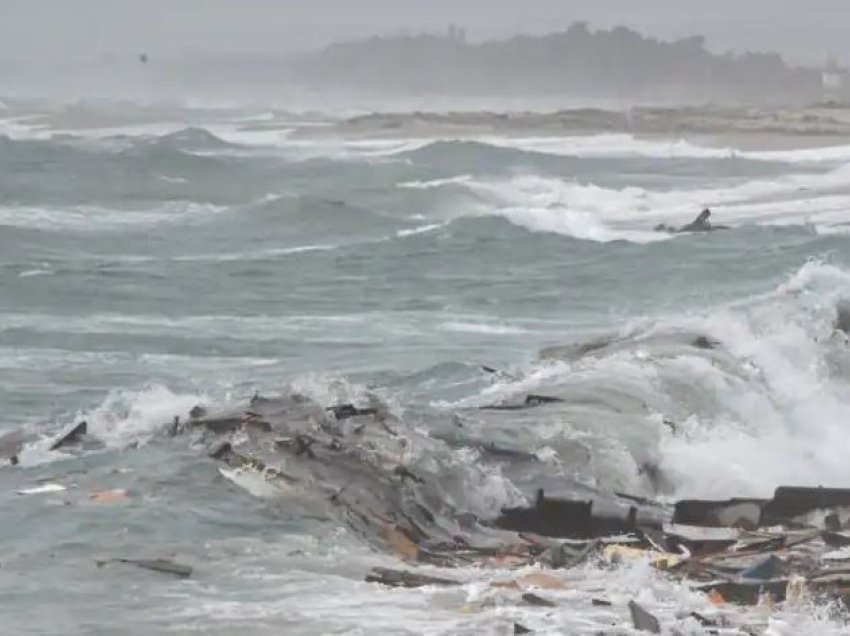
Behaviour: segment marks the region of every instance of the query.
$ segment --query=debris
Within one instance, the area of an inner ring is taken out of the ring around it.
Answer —
[[[773,579],[780,578],[784,573],[785,567],[785,563],[775,555],[771,555],[758,564],[741,572],[741,577],[747,579]]]
[[[720,343],[705,336],[698,336],[690,343],[696,348],[708,350],[712,350],[718,347]]]
[[[520,577],[517,582],[520,587],[536,587],[542,589],[565,589],[567,586],[563,581],[552,575],[542,572],[537,572]]]
[[[192,420],[199,419],[203,417],[207,414],[207,409],[200,405],[196,405],[190,410],[189,415]]]
[[[578,566],[583,562],[593,553],[598,550],[601,544],[598,540],[595,540],[590,542],[571,560],[565,563],[564,567],[569,569]]]
[[[603,550],[603,554],[605,558],[612,562],[621,562],[624,558],[631,559],[648,559],[651,566],[662,570],[671,568],[681,562],[682,557],[678,555],[641,549],[620,545],[608,545]]]
[[[194,569],[190,566],[177,563],[169,559],[137,559],[117,558],[96,562],[99,568],[110,562],[114,562],[127,564],[131,564],[144,569],[175,575],[181,578],[188,578],[192,573]]]
[[[21,489],[16,492],[20,495],[41,494],[60,492],[68,489],[64,486],[56,483],[48,483],[40,486],[22,489]]]
[[[735,582],[731,581],[717,582],[697,586],[695,589],[708,592],[716,592],[724,602],[730,602],[743,605],[755,605],[758,601],[760,593],[764,591],[771,591],[775,600],[780,601],[784,600],[788,581],[783,579],[775,580],[747,581]]]
[[[208,418],[198,418],[192,421],[193,426],[202,426],[214,433],[221,434],[234,431],[242,425],[244,419],[240,416],[224,416]]]
[[[836,319],[834,325],[834,329],[850,336],[850,301],[845,299],[838,302],[836,308]]]
[[[725,605],[726,601],[722,594],[713,588],[709,591],[708,597],[709,601],[714,605]]]
[[[564,399],[551,396],[528,394],[525,399],[525,406],[539,406],[544,404],[563,403]]]
[[[65,446],[71,445],[79,442],[81,437],[87,434],[87,421],[81,421],[66,432],[59,435],[58,437],[49,448],[50,451],[55,451]]]
[[[609,601],[602,599],[593,598],[591,601],[592,605],[595,606],[607,607],[611,607],[613,604]]]
[[[656,617],[643,608],[634,601],[630,601],[628,605],[630,612],[633,624],[636,630],[657,634],[661,634],[660,624]]]
[[[400,531],[397,527],[390,524],[385,524],[383,532],[384,538],[391,547],[406,560],[413,561],[417,560],[419,554],[419,550],[417,546],[407,535]]]
[[[763,506],[768,502],[760,499],[732,499],[725,501],[685,500],[677,502],[675,506],[672,522],[678,524],[696,526],[753,529],[758,528]]]
[[[409,572],[379,567],[375,567],[365,579],[366,582],[375,582],[392,587],[414,588],[428,586],[459,586],[461,582],[445,579]]]
[[[503,508],[500,515],[494,523],[498,528],[520,532],[531,532],[545,536],[579,539],[591,539],[604,536],[615,536],[637,531],[637,509],[633,506],[625,517],[594,515],[592,511],[593,501],[577,501],[545,497],[544,491],[540,489],[537,494],[535,506],[531,508]],[[644,520],[641,524],[650,527],[661,527],[657,520]]]
[[[825,531],[821,533],[821,537],[828,546],[835,548],[850,546],[850,536],[841,533]]]
[[[112,489],[114,490],[96,491],[89,493],[88,498],[92,501],[99,503],[109,504],[127,502],[130,498],[126,490],[122,489]]]
[[[717,627],[718,625],[717,621],[708,618],[697,612],[691,612],[690,615],[693,618],[703,627]]]
[[[526,593],[522,595],[522,600],[527,604],[539,607],[556,607],[557,605],[553,602],[539,596],[533,593]]]
[[[796,605],[802,602],[807,596],[807,590],[805,577],[800,576],[794,576],[789,579],[786,589],[786,604],[792,605]]]
[[[527,634],[532,633],[532,630],[520,624],[515,622],[513,626],[513,631],[514,635]]]
[[[779,487],[775,490],[773,499],[766,503],[763,509],[760,526],[778,525],[818,509],[829,510],[842,507],[850,507],[850,489],[828,488]]]
[[[512,403],[480,406],[478,410],[509,411],[524,410],[541,406],[546,404],[561,403],[565,401],[563,399],[551,396],[528,394],[521,403]]]
[[[349,403],[344,404],[328,407],[326,410],[332,413],[337,420],[349,419],[356,416],[367,415],[378,415],[378,408],[359,408]]]

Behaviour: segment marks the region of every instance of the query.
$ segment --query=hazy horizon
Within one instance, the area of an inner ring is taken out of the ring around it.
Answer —
[[[839,0],[814,0],[777,8],[773,2],[755,0],[745,3],[720,0],[710,3],[652,0],[636,3],[629,0],[574,0],[568,4],[551,0],[528,0],[522,3],[478,0],[468,0],[462,4],[439,0],[425,3],[408,0],[362,0],[355,5],[337,0],[317,0],[308,6],[293,0],[181,0],[177,3],[152,0],[143,3],[126,0],[78,0],[72,3],[59,0],[0,0],[0,60],[7,63],[38,65],[147,53],[155,60],[200,54],[280,56],[299,50],[321,48],[334,41],[401,32],[444,31],[450,23],[463,27],[472,41],[507,37],[520,33],[535,35],[562,30],[575,21],[587,21],[594,29],[624,25],[645,34],[666,39],[695,35],[705,35],[708,48],[716,52],[753,50],[778,52],[794,63],[818,64],[832,54],[845,61],[850,59],[850,4]],[[771,15],[766,29],[765,16]]]

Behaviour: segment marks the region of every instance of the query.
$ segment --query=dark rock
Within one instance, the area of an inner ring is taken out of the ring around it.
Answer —
[[[660,624],[656,617],[647,611],[635,602],[631,600],[628,605],[630,612],[633,624],[636,630],[657,634],[661,634]]]
[[[371,573],[365,577],[365,582],[375,582],[392,587],[416,588],[426,586],[459,586],[461,582],[445,579],[404,571],[377,567],[372,569]]]
[[[205,416],[207,413],[207,409],[200,405],[196,405],[190,410],[189,414],[191,419],[199,419]]]
[[[517,635],[524,634],[528,634],[532,633],[532,630],[520,624],[515,622],[513,626],[514,628],[513,634]]]
[[[59,435],[59,436],[50,447],[49,450],[54,451],[66,446],[72,445],[80,442],[82,436],[86,435],[87,431],[87,421],[81,421],[66,432]]]
[[[613,604],[609,601],[602,599],[592,598],[591,602],[593,606],[607,607],[611,607]]]
[[[524,593],[522,596],[522,600],[527,604],[539,607],[556,607],[557,605],[553,602],[549,600],[532,593]]]

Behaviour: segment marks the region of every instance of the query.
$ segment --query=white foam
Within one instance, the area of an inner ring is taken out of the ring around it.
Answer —
[[[10,226],[29,229],[74,231],[79,232],[108,232],[164,225],[187,224],[202,222],[211,215],[216,215],[231,209],[226,206],[220,206],[190,202],[169,202],[158,208],[145,210],[123,210],[111,209],[94,206],[73,206],[65,208],[52,208],[28,206],[14,207],[0,207],[0,226]]]
[[[78,413],[74,421],[85,420],[88,424],[88,433],[101,441],[109,447],[123,448],[131,443],[143,442],[172,421],[175,415],[185,415],[196,405],[207,401],[205,396],[197,394],[178,394],[163,386],[154,384],[137,390],[116,390],[111,392],[100,405],[92,409]]]
[[[473,322],[449,321],[439,325],[439,328],[446,331],[494,336],[506,336],[526,334],[529,331],[523,327],[505,324],[497,324]]]
[[[731,147],[712,147],[696,144],[680,138],[641,138],[626,134],[600,134],[583,136],[510,138],[502,137],[481,137],[480,141],[494,146],[555,155],[592,158],[609,157],[685,158],[706,159],[739,158],[743,159],[794,163],[850,162],[850,145],[843,145],[785,150],[745,151]]]
[[[745,224],[778,225],[812,225],[817,229],[842,231],[847,222],[846,212],[850,207],[850,190],[846,185],[850,176],[850,164],[824,174],[788,175],[771,180],[757,180],[726,188],[658,191],[635,187],[612,189],[590,184],[580,184],[555,178],[526,175],[503,179],[466,179],[454,183],[461,184],[475,194],[476,202],[464,207],[462,215],[497,215],[531,231],[556,233],[581,239],[603,242],[625,240],[641,243],[669,239],[671,235],[652,231],[657,224],[682,225],[690,222],[702,207],[711,207],[716,223],[735,226]]]

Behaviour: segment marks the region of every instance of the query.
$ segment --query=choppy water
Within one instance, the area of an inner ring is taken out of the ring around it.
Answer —
[[[254,633],[506,634],[516,619],[544,633],[596,633],[627,616],[619,608],[590,608],[587,595],[602,589],[614,601],[637,597],[669,620],[682,608],[700,609],[705,599],[664,581],[642,565],[612,573],[589,569],[569,574],[573,588],[558,595],[563,608],[546,614],[512,604],[479,582],[451,591],[390,591],[361,582],[371,565],[396,563],[390,555],[375,553],[345,529],[307,518],[297,502],[256,498],[224,479],[200,449],[156,437],[163,424],[200,401],[211,404],[291,387],[328,405],[375,391],[423,430],[461,408],[487,404],[532,390],[567,396],[567,406],[476,433],[538,453],[550,475],[564,475],[564,492],[576,487],[655,494],[637,468],[649,460],[662,469],[666,496],[764,495],[780,484],[850,485],[845,426],[850,419],[850,348],[832,329],[836,301],[850,296],[850,148],[751,153],[616,136],[567,139],[507,139],[332,142],[289,138],[286,128],[245,129],[251,113],[144,109],[87,112],[78,105],[68,126],[44,126],[11,107],[0,117],[0,302],[0,427],[50,435],[82,417],[105,446],[76,456],[47,451],[44,441],[27,445],[18,468],[0,468],[0,613],[4,633],[51,634]],[[456,456],[488,511],[522,499],[534,486],[534,474],[514,475],[468,451]],[[184,582],[119,567],[95,568],[101,557],[173,555],[196,566],[195,576]],[[775,634],[844,633],[841,624],[815,610],[774,618]],[[685,224],[706,204],[732,231],[671,237],[651,231],[657,223]],[[616,336],[615,344],[585,357],[541,362],[542,348]],[[88,500],[89,491],[128,488],[131,502],[107,506]],[[687,346],[686,334],[705,334],[723,344],[716,352]],[[69,487],[61,493],[18,495],[45,478]],[[480,363],[507,370],[511,378],[481,373]],[[682,424],[675,434],[661,423],[665,415]]]

